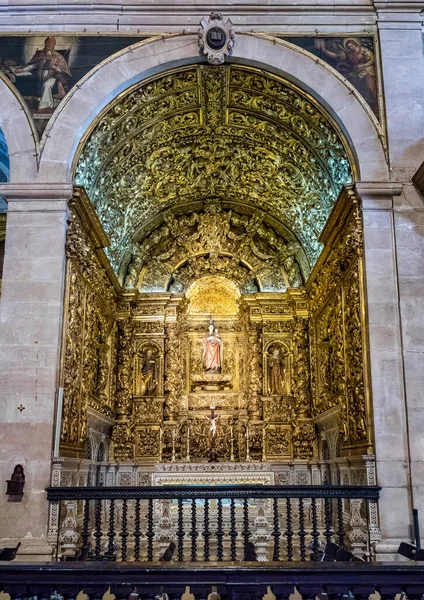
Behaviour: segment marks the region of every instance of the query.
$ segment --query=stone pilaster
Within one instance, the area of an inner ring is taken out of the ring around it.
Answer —
[[[404,383],[404,371],[402,347],[401,319],[395,236],[394,199],[401,193],[402,185],[397,183],[363,183],[356,184],[356,190],[362,201],[364,232],[364,243],[366,295],[368,304],[369,356],[372,396],[372,408],[376,462],[377,484],[383,487],[379,504],[380,523],[382,540],[377,546],[378,558],[394,558],[399,542],[411,539],[411,478],[408,433],[408,419]]]
[[[10,477],[15,464],[23,464],[26,479],[22,503],[10,502],[5,494],[0,494],[0,547],[13,540],[24,541],[20,552],[27,561],[32,557],[45,558],[51,553],[47,540],[48,506],[44,489],[50,484],[58,368],[59,364],[65,266],[65,245],[67,221],[67,202],[72,194],[72,185],[44,184],[5,184],[0,186],[0,193],[8,202],[8,211],[5,255],[0,312],[0,413],[2,417],[0,425],[0,478],[2,482]]]

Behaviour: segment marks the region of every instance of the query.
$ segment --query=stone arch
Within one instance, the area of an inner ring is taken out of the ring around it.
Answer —
[[[197,36],[170,35],[159,38],[153,38],[126,49],[106,61],[88,74],[70,93],[67,99],[62,103],[45,133],[40,166],[39,181],[61,182],[72,181],[73,175],[71,166],[79,144],[92,123],[107,104],[123,90],[150,75],[178,66],[200,62],[205,59],[199,55]],[[231,62],[263,66],[292,81],[313,95],[329,112],[342,128],[356,157],[358,172],[355,179],[381,181],[388,180],[388,168],[378,129],[370,114],[352,86],[327,65],[289,43],[258,34],[246,34],[238,33]]]
[[[22,98],[7,78],[0,73],[0,183],[11,182],[23,182],[34,181],[37,176],[37,161],[36,134],[29,111]],[[6,144],[8,155],[7,166],[2,159],[1,145]],[[7,179],[1,178],[1,173],[7,174]]]

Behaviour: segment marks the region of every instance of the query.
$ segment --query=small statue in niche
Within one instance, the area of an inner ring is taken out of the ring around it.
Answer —
[[[285,376],[286,370],[284,366],[284,359],[280,355],[280,348],[274,348],[272,352],[271,356],[268,357],[268,377],[269,387],[268,391],[269,395],[281,395],[284,393],[285,383]]]
[[[222,363],[222,341],[217,328],[214,328],[214,323],[211,318],[209,326],[209,335],[205,338],[203,346],[203,364],[205,372],[214,373],[221,373]]]
[[[153,355],[153,350],[149,347],[143,356],[141,366],[141,387],[140,394],[143,396],[156,396],[157,394],[158,374],[157,357]]]

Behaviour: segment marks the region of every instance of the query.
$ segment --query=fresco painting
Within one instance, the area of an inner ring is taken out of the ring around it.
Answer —
[[[283,39],[312,53],[333,67],[350,82],[368,103],[375,115],[379,118],[377,70],[374,40],[372,36],[350,37],[335,37],[331,36],[323,37],[279,36]]]
[[[43,132],[51,115],[72,87],[89,71],[108,57],[145,38],[138,36],[72,36],[51,34],[47,36],[0,36],[0,72],[10,80],[25,100],[34,118],[39,134]]]

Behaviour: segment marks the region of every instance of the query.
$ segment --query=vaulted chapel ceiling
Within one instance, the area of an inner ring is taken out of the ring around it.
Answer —
[[[85,140],[76,167],[76,183],[85,187],[110,241],[108,253],[112,266],[126,287],[138,287],[144,291],[164,289],[179,291],[186,289],[200,276],[219,277],[230,272],[242,291],[279,290],[303,285],[322,250],[318,238],[342,185],[351,179],[347,145],[333,123],[315,101],[294,85],[266,72],[243,66],[195,66],[174,70],[137,84],[123,93],[108,106]]]

